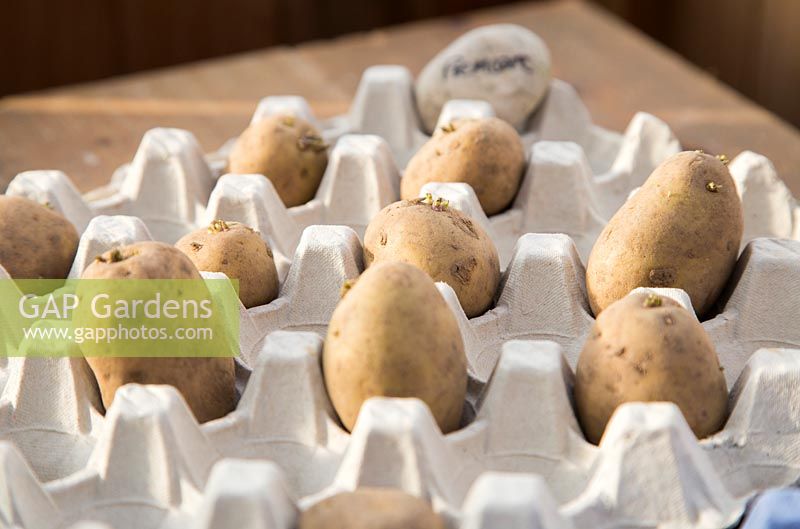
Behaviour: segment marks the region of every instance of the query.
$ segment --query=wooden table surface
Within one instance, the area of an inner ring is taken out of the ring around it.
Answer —
[[[131,159],[145,130],[159,125],[191,130],[206,150],[212,150],[245,128],[258,100],[265,95],[292,94],[306,97],[319,118],[346,112],[364,68],[377,64],[402,64],[415,73],[439,50],[468,29],[489,23],[512,22],[532,28],[551,48],[555,76],[574,85],[589,108],[596,123],[622,132],[636,111],[647,111],[668,122],[684,146],[733,156],[746,148],[769,156],[796,196],[800,194],[800,132],[599,8],[575,0],[540,3],[522,3],[456,17],[421,22],[294,47],[282,47],[77,86],[0,99],[0,183],[3,189],[16,173],[30,169],[59,169],[65,171],[83,192],[107,182],[116,167]]]

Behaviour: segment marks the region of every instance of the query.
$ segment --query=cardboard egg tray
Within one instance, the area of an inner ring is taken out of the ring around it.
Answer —
[[[741,258],[732,293],[722,313],[703,324],[715,342],[728,379],[733,382],[730,419],[723,431],[698,444],[676,407],[665,404],[631,404],[619,409],[600,448],[584,441],[569,402],[576,353],[591,320],[583,293],[582,267],[567,236],[529,234],[522,238],[505,277],[497,308],[476,320],[466,320],[449,285],[437,285],[461,321],[473,380],[463,429],[443,437],[421,401],[376,398],[365,405],[352,436],[340,428],[326,396],[319,363],[321,337],[316,333],[283,332],[243,343],[242,355],[254,369],[239,368],[242,396],[235,413],[198,427],[177,392],[169,387],[127,386],[104,418],[99,415],[97,390],[82,358],[10,358],[4,370],[7,378],[0,401],[0,437],[15,444],[3,443],[8,520],[26,527],[59,527],[84,518],[104,521],[115,527],[226,527],[230,520],[248,516],[283,520],[264,527],[290,527],[297,498],[301,509],[334,492],[362,486],[395,486],[430,499],[453,527],[496,527],[497,520],[519,520],[517,527],[531,527],[531,519],[551,520],[545,527],[725,527],[739,518],[746,498],[759,489],[793,483],[800,475],[796,443],[799,425],[794,392],[800,384],[800,350],[777,347],[799,347],[790,321],[773,320],[768,329],[750,324],[766,310],[745,300],[798,283],[800,243],[767,239],[752,241]],[[563,332],[548,327],[539,314],[527,312],[532,332],[507,334],[496,345],[497,368],[489,371],[488,386],[481,383],[478,353],[467,332],[480,318],[504,319],[503,306],[518,314],[556,297],[570,298],[560,315],[577,314],[587,322],[576,330],[573,352],[555,342]],[[561,285],[551,277],[538,277],[542,284],[519,283],[521,262],[538,270],[561,270]],[[775,313],[797,314],[798,298],[769,300]],[[683,291],[658,290],[691,308]],[[514,296],[513,292],[543,293],[542,301]],[[283,476],[264,460],[271,460],[282,468]],[[255,466],[239,460],[257,459]]]
[[[453,528],[727,527],[739,521],[747,499],[758,490],[794,483],[800,476],[800,326],[800,242],[797,205],[767,159],[745,152],[730,164],[746,213],[746,239],[757,237],[745,246],[718,315],[702,323],[715,344],[731,390],[731,414],[723,431],[698,443],[674,404],[628,404],[618,409],[599,448],[585,442],[571,407],[573,367],[593,320],[586,301],[583,262],[604,223],[661,160],[680,149],[668,127],[650,115],[637,114],[624,137],[595,127],[571,87],[557,80],[523,136],[530,152],[523,185],[511,210],[486,219],[471,188],[462,184],[429,184],[423,191],[443,196],[482,223],[498,246],[504,272],[494,309],[479,317],[467,320],[450,286],[437,285],[457,316],[467,351],[470,387],[461,430],[442,436],[425,405],[413,399],[373,399],[364,405],[352,435],[341,428],[327,398],[320,368],[321,337],[338,299],[341,284],[364,270],[360,237],[371,216],[398,198],[400,164],[424,141],[413,110],[408,72],[396,66],[367,70],[350,114],[320,124],[331,147],[329,164],[315,200],[287,210],[268,180],[258,175],[221,175],[225,148],[205,158],[189,132],[158,128],[147,133],[132,163],[119,169],[109,185],[82,197],[62,172],[38,171],[19,174],[6,191],[48,203],[74,222],[83,235],[70,277],[77,277],[90,259],[113,246],[153,238],[170,242],[218,217],[246,222],[272,244],[281,278],[280,296],[270,304],[241,311],[241,354],[237,372],[241,398],[236,410],[223,418],[198,426],[180,395],[171,387],[130,385],[122,389],[105,416],[100,415],[98,388],[82,358],[0,358],[0,527],[164,527],[292,527],[298,511],[338,491],[364,486],[394,486],[428,499]],[[253,118],[285,110],[312,117],[301,98],[266,98]],[[483,102],[452,101],[440,121],[492,112]],[[685,292],[658,289],[690,308]]]
[[[698,443],[676,406],[666,403],[628,404],[617,409],[599,448],[585,442],[569,403],[573,373],[560,347],[553,342],[513,340],[504,344],[496,370],[461,430],[442,436],[425,404],[415,399],[371,399],[363,406],[352,435],[340,428],[326,396],[319,363],[322,341],[316,333],[279,331],[264,340],[236,411],[221,419],[198,426],[180,395],[172,387],[129,385],[122,389],[103,419],[92,405],[97,393],[81,359],[14,358],[3,395],[4,439],[0,446],[4,522],[22,527],[65,527],[80,520],[100,521],[115,527],[228,527],[238,519],[243,526],[291,528],[296,511],[337,492],[367,486],[391,486],[428,499],[452,527],[577,527],[728,527],[741,517],[747,497],[758,489],[791,483],[798,477],[796,395],[786,395],[800,382],[800,350],[761,349],[752,356],[731,392],[732,412],[724,430]],[[47,481],[43,474],[54,470],[64,474]]]

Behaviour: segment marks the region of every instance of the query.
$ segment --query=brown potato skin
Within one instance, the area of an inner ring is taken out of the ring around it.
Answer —
[[[68,276],[78,247],[79,235],[73,224],[60,214],[38,203],[23,197],[0,195],[0,231],[4,235],[0,239],[0,263],[13,279],[62,279]]]
[[[230,221],[216,221],[209,227],[199,229],[183,237],[174,245],[193,262],[197,269],[201,271],[225,273],[230,279],[239,279],[239,297],[244,306],[248,308],[267,304],[276,298],[279,292],[279,280],[271,249],[256,231],[242,223]]]
[[[687,292],[699,317],[706,315],[722,291],[736,263],[743,232],[743,216],[741,202],[727,167],[715,157],[698,152],[682,152],[670,158],[657,167],[638,192],[625,203],[603,230],[593,248],[587,264],[586,279],[589,302],[595,315],[637,287],[661,287],[680,288]],[[715,192],[706,188],[713,182]]]
[[[677,404],[695,435],[702,439],[720,430],[726,421],[728,394],[725,379],[714,347],[708,335],[692,314],[673,300],[659,295],[661,306],[648,306],[648,293],[636,293],[617,301],[600,314],[580,355],[577,366],[574,392],[577,415],[588,442],[598,444],[608,421],[616,408],[626,402],[645,402],[668,401]]]
[[[427,404],[442,431],[446,433],[459,428],[467,384],[466,358],[457,320],[431,279],[421,270],[401,262],[378,263],[365,271],[339,302],[331,318],[323,350],[322,363],[326,387],[331,401],[346,429],[352,430],[363,401],[375,396],[418,398]]]
[[[339,493],[323,500],[300,514],[298,529],[445,529],[444,523],[427,502],[398,490],[385,488],[362,488],[352,492]]]
[[[229,172],[241,174],[261,174],[266,176],[272,183],[281,199],[287,207],[294,207],[310,201],[314,196],[320,183],[327,164],[327,151],[318,131],[308,122],[298,117],[285,115],[276,115],[267,117],[248,127],[239,137],[229,157]]]
[[[428,182],[461,182],[469,184],[474,190],[486,215],[494,215],[506,209],[511,203],[518,191],[525,167],[525,153],[521,139],[515,129],[505,121],[494,117],[490,118],[457,120],[445,129],[439,128],[409,162],[401,180],[401,198],[408,200],[419,197],[421,188]]]
[[[385,261],[400,261],[414,265],[424,271],[435,281],[444,281],[453,288],[466,315],[471,318],[482,314],[491,308],[500,277],[499,259],[496,247],[482,227],[460,211],[450,207],[438,208],[422,199],[401,201],[391,204],[379,212],[368,225],[364,238],[364,257],[366,266]]]
[[[128,383],[151,384],[168,384],[179,390],[197,419],[201,423],[224,416],[235,408],[234,359],[229,357],[177,358],[160,357],[135,358],[85,357],[95,376],[101,391],[102,402],[106,409],[110,406],[119,387]],[[88,266],[81,279],[201,279],[200,274],[189,259],[177,249],[165,243],[146,241],[118,248],[124,259],[117,262],[109,262],[112,250],[100,256],[108,262],[96,260]]]

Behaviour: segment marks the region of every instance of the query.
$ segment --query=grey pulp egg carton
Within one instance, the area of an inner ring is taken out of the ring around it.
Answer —
[[[757,490],[792,483],[800,476],[795,390],[800,362],[800,337],[793,318],[800,308],[800,242],[760,238],[750,242],[740,258],[723,311],[703,324],[715,343],[732,390],[730,419],[721,433],[698,443],[673,405],[635,404],[620,409],[599,449],[584,441],[570,405],[573,366],[592,319],[586,303],[583,266],[569,237],[555,234],[523,235],[505,272],[495,309],[468,321],[449,285],[437,285],[456,315],[466,346],[472,383],[462,430],[442,436],[422,402],[379,398],[366,404],[352,436],[339,427],[326,395],[318,361],[324,322],[310,327],[318,332],[277,332],[263,339],[255,309],[242,310],[242,362],[239,371],[242,396],[236,411],[221,419],[199,426],[192,420],[181,398],[170,388],[130,387],[103,418],[98,412],[98,392],[82,358],[11,357],[3,370],[6,379],[0,399],[0,437],[17,445],[4,470],[25,468],[25,477],[8,475],[6,482],[14,485],[11,520],[44,511],[30,497],[43,497],[53,504],[55,520],[101,519],[117,527],[191,527],[199,515],[226,521],[226,514],[205,515],[232,494],[257,494],[238,481],[232,493],[219,484],[203,488],[205,474],[197,468],[211,468],[217,459],[274,460],[282,469],[289,496],[303,508],[332,493],[360,486],[394,486],[430,499],[453,527],[491,527],[470,519],[474,501],[483,506],[475,516],[482,521],[506,504],[512,516],[531,524],[532,501],[540,516],[559,521],[545,527],[628,527],[724,527],[738,519],[746,499]],[[302,248],[310,248],[293,260],[304,265],[293,279],[291,269],[281,295],[288,306],[299,299],[284,296],[292,282],[310,288],[304,301],[326,321],[336,302],[311,304],[324,288],[337,292],[343,278],[360,272],[360,244],[352,229],[316,225],[304,231]],[[84,232],[76,262],[118,243],[149,236],[141,221],[131,217],[97,217]],[[528,476],[482,476],[487,472],[518,472],[540,474],[544,482],[528,483],[537,498],[485,496],[485,490],[506,490],[493,480],[523,480]],[[684,292],[664,289],[659,291],[692,309]],[[307,266],[317,253],[339,266]],[[23,495],[16,483],[33,483],[43,491]],[[203,491],[215,490],[224,500],[205,497]]]
[[[342,283],[364,269],[359,234],[374,213],[396,199],[400,173],[388,142],[374,135],[338,135],[320,192],[312,203],[286,210],[268,180],[258,175],[225,175],[215,181],[214,159],[204,157],[189,132],[161,129],[148,132],[131,166],[121,168],[110,186],[82,198],[62,172],[23,172],[9,187],[8,193],[28,196],[64,213],[83,233],[71,276],[76,277],[92,257],[118,244],[153,238],[170,241],[214,218],[239,220],[257,228],[273,247],[282,279],[280,298],[260,308],[242,309],[241,399],[236,411],[221,419],[198,426],[174,388],[128,386],[103,418],[99,412],[97,387],[81,358],[8,358],[0,365],[0,454],[0,523],[14,527],[59,527],[91,519],[117,527],[227,527],[231,519],[257,527],[290,527],[298,511],[331,494],[359,486],[395,486],[429,499],[452,527],[726,527],[740,518],[746,497],[763,488],[791,483],[798,478],[796,395],[800,333],[794,317],[800,307],[800,242],[758,238],[746,245],[722,311],[703,324],[715,343],[732,390],[730,420],[723,431],[698,443],[674,405],[633,403],[619,409],[600,448],[584,442],[570,403],[572,368],[593,320],[586,301],[582,260],[604,222],[659,161],[679,148],[668,129],[646,115],[638,116],[624,138],[589,129],[618,149],[591,147],[586,134],[532,143],[526,176],[516,204],[509,211],[487,220],[468,185],[431,183],[427,189],[445,197],[486,226],[503,254],[504,277],[494,310],[468,321],[449,286],[438,285],[457,317],[466,346],[471,382],[464,429],[442,436],[424,405],[416,400],[373,399],[365,405],[352,436],[339,427],[325,392],[319,367],[321,340]],[[797,237],[797,206],[765,158],[746,152],[730,164],[746,209],[748,236]],[[490,111],[481,103],[455,101],[442,114],[451,116]],[[303,109],[298,99],[268,99],[259,112],[281,111],[281,105]],[[662,291],[688,306],[685,293]],[[553,88],[545,105],[556,102],[560,89]],[[614,165],[633,169],[602,171]],[[544,110],[537,123],[548,123]]]
[[[179,393],[169,386],[124,386],[103,418],[95,410],[96,391],[80,358],[16,358],[2,397],[4,415],[31,422],[0,443],[1,520],[10,527],[68,527],[83,520],[106,523],[109,527],[218,528],[241,526],[292,528],[297,512],[335,493],[362,487],[395,487],[429,500],[450,527],[467,528],[728,527],[740,519],[754,479],[760,488],[785,483],[797,478],[797,410],[787,392],[800,383],[800,350],[762,349],[753,354],[732,390],[730,417],[723,431],[698,443],[676,406],[668,403],[631,403],[618,408],[599,447],[585,442],[572,410],[570,393],[574,375],[560,345],[550,341],[510,340],[503,345],[497,366],[461,430],[443,436],[424,403],[415,399],[372,398],[364,405],[351,435],[339,426],[325,392],[320,365],[322,340],[316,333],[279,331],[262,341],[236,410],[223,418],[198,426]],[[23,456],[19,437],[39,428],[41,449],[58,453],[64,475],[46,481],[40,474],[42,461]],[[88,451],[67,438],[67,429],[80,430],[92,441]],[[660,292],[682,299],[681,292]]]

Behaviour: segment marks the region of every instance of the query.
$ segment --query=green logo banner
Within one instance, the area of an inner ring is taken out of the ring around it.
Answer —
[[[212,279],[151,280],[143,279],[82,279],[68,280],[0,279],[0,356],[160,357],[231,357],[239,354],[239,313],[238,280]]]

